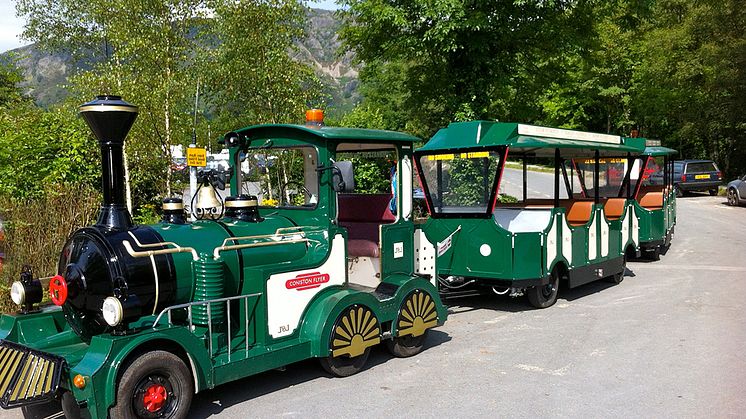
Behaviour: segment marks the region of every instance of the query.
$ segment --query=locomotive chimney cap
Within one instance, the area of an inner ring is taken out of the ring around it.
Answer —
[[[123,143],[137,116],[138,112],[138,107],[123,100],[120,96],[110,95],[99,95],[93,100],[80,106],[79,112],[95,135],[99,142],[116,143]]]

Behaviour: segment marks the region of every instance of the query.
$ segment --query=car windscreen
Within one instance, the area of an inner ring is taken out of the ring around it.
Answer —
[[[713,162],[691,162],[693,163],[688,163],[686,169],[686,173],[697,173],[710,172],[714,172],[718,171]]]

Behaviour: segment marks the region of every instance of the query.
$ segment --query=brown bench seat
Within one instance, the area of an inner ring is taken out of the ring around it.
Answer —
[[[604,204],[604,209],[605,215],[608,220],[616,220],[620,219],[625,210],[626,202],[626,198],[608,198]]]
[[[593,201],[574,201],[567,212],[567,219],[568,223],[572,226],[581,226],[587,224],[591,218],[593,213]]]
[[[651,210],[657,210],[662,209],[663,205],[663,192],[646,192],[640,196],[639,201],[640,205],[645,208]]]
[[[349,257],[369,257],[376,258],[380,257],[380,225],[393,223],[396,219],[388,207],[392,194],[338,194],[338,219],[339,225],[347,229],[348,233],[347,253]]]

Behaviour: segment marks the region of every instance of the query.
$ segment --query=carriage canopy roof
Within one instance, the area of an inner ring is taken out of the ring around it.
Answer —
[[[411,135],[399,132],[382,130],[335,127],[311,127],[303,125],[285,124],[264,124],[247,127],[234,131],[240,135],[244,135],[250,140],[254,139],[277,138],[302,138],[315,137],[333,141],[345,142],[404,143],[412,144],[420,139]]]
[[[642,154],[651,156],[655,157],[659,156],[674,155],[678,153],[678,151],[674,149],[669,148],[660,146],[649,146],[644,149]]]
[[[426,145],[416,151],[423,153],[428,153],[451,150],[490,148],[498,146],[508,146],[512,154],[546,156],[553,156],[555,148],[563,149],[562,156],[577,155],[588,155],[589,151],[599,150],[601,155],[617,155],[624,153],[641,154],[645,147],[645,140],[641,138],[629,138],[620,136],[537,126],[515,123],[506,123],[490,121],[455,122],[437,132]]]

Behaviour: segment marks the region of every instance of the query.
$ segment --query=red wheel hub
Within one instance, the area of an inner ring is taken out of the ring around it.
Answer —
[[[143,398],[143,404],[146,410],[150,412],[157,412],[163,407],[166,402],[167,398],[167,392],[165,387],[159,384],[153,384],[146,389]]]
[[[52,277],[49,284],[49,292],[51,301],[56,305],[61,306],[65,303],[68,295],[68,288],[66,280],[60,275],[55,275],[57,276]]]

